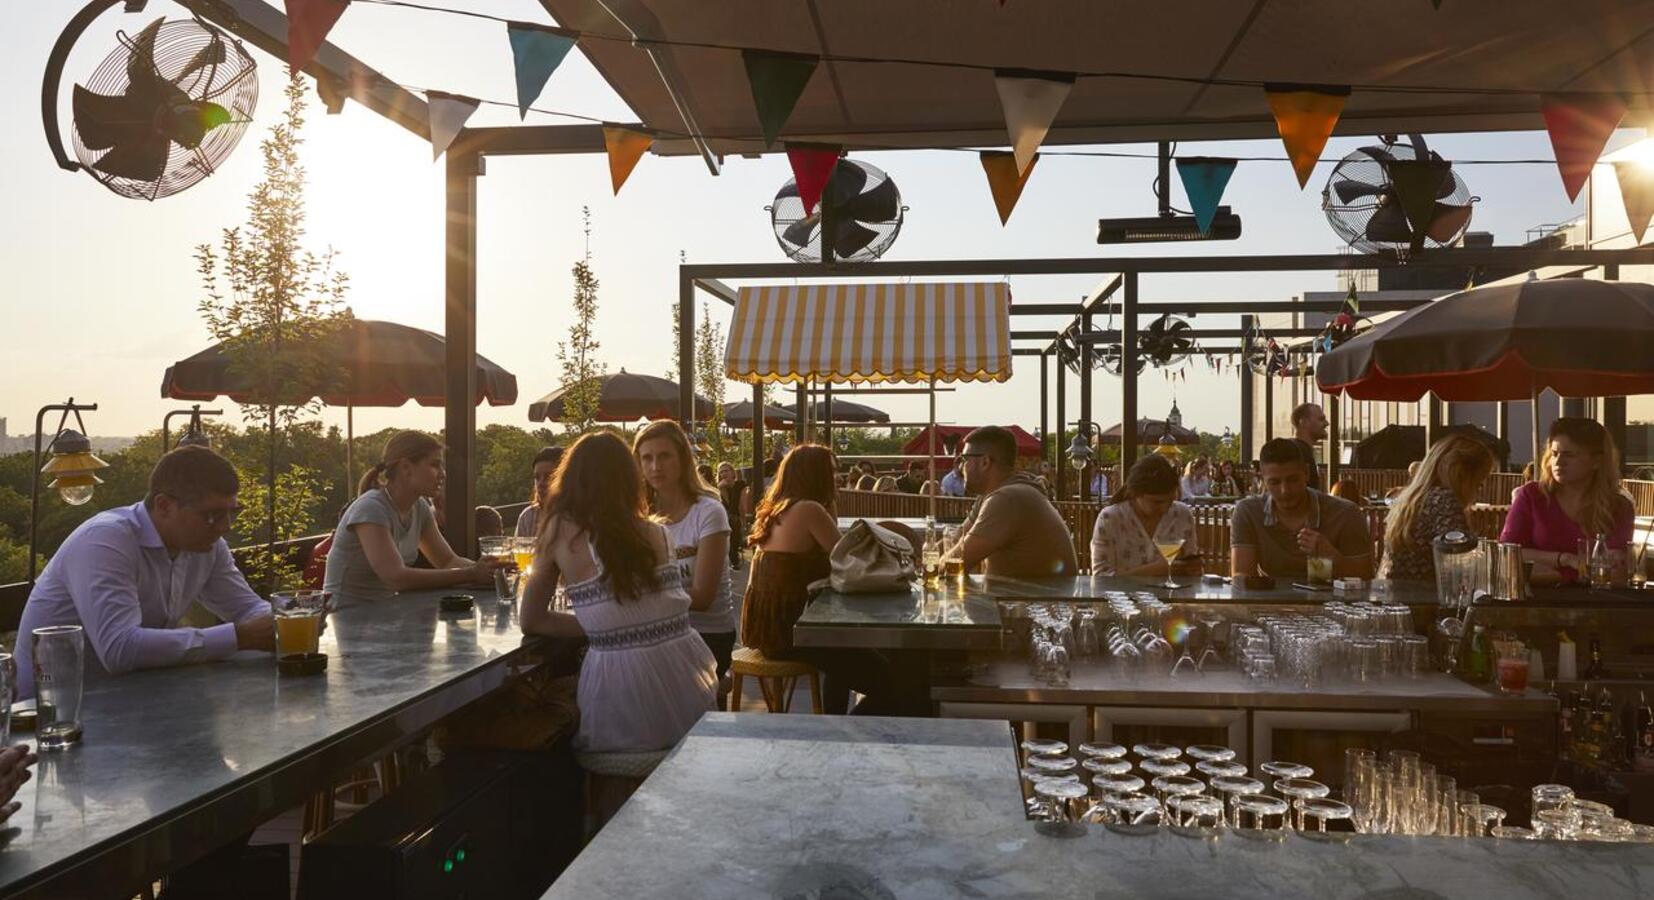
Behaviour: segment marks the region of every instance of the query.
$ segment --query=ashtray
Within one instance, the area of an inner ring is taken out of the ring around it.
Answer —
[[[1244,587],[1248,589],[1257,590],[1266,590],[1276,588],[1276,582],[1273,577],[1264,575],[1249,575],[1244,577]]]
[[[14,710],[11,714],[10,727],[12,733],[34,732],[37,722],[37,710],[32,708]]]
[[[281,675],[289,675],[298,676],[319,674],[327,670],[328,656],[322,653],[309,653],[300,655],[291,655],[278,658],[278,670]]]
[[[469,594],[447,594],[440,598],[440,608],[442,612],[468,612],[474,607],[474,597]]]

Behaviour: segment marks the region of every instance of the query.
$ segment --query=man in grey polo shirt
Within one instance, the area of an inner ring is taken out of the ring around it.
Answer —
[[[1297,440],[1279,437],[1265,443],[1259,452],[1260,476],[1265,494],[1243,498],[1236,503],[1231,526],[1231,572],[1236,578],[1261,573],[1287,579],[1307,579],[1308,558],[1312,555],[1332,558],[1334,576],[1371,578],[1373,545],[1364,514],[1355,504],[1308,487],[1308,473]]]

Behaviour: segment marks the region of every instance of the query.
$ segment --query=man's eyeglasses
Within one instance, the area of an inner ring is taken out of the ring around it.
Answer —
[[[186,507],[191,509],[210,527],[216,527],[222,524],[233,524],[244,508],[240,503],[229,507],[206,510],[186,505]]]

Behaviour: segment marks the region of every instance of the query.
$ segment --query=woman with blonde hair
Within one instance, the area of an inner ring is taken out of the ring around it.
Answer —
[[[894,493],[898,491],[898,487],[897,480],[891,476],[880,476],[876,479],[873,490],[879,493]]]
[[[432,436],[418,431],[401,431],[387,441],[380,460],[364,474],[358,486],[359,493],[339,521],[327,559],[323,589],[332,593],[335,606],[388,598],[401,591],[492,584],[496,561],[475,562],[458,555],[449,545],[438,526],[429,497],[439,496],[445,476],[442,443]],[[434,568],[413,568],[421,551]]]
[[[1181,482],[1181,498],[1186,500],[1194,498],[1211,496],[1213,484],[1208,460],[1203,456],[1198,457],[1187,464]]]
[[[642,476],[644,492],[649,511],[665,525],[685,589],[690,596],[689,622],[715,656],[720,680],[729,669],[735,640],[735,622],[732,610],[730,568],[727,563],[731,532],[729,517],[719,492],[707,483],[695,465],[693,451],[681,426],[673,420],[658,420],[639,430],[631,449]]]
[[[1626,549],[1633,535],[1634,507],[1621,482],[1619,454],[1609,433],[1600,423],[1586,418],[1562,417],[1552,424],[1547,445],[1538,467],[1538,480],[1521,486],[1514,495],[1499,540],[1523,545],[1524,558],[1534,562],[1538,580],[1579,580],[1584,564],[1579,548],[1582,541],[1588,549],[1596,534],[1605,535],[1609,550]]]
[[[1450,530],[1471,534],[1467,513],[1483,483],[1493,470],[1496,461],[1486,445],[1464,435],[1449,435],[1431,448],[1410,481],[1393,500],[1386,521],[1383,556],[1378,577],[1406,579],[1431,579],[1435,578],[1433,541]]]

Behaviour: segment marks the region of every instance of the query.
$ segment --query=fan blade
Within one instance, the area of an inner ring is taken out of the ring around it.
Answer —
[[[215,128],[229,123],[233,119],[228,109],[210,101],[197,101],[172,106],[162,120],[162,130],[169,139],[189,149],[195,149],[208,132]]]
[[[1370,184],[1350,179],[1343,179],[1333,184],[1333,189],[1341,204],[1347,205],[1359,199],[1370,196],[1380,195],[1388,189],[1384,186]]]
[[[1452,196],[1457,188],[1459,181],[1452,171],[1450,164],[1445,177],[1444,177],[1435,199],[1440,199]]]
[[[92,168],[107,175],[149,182],[158,181],[164,173],[170,150],[170,143],[165,136],[153,132],[145,139],[119,142],[93,164]]]
[[[893,181],[887,179],[875,187],[852,198],[841,206],[835,208],[835,213],[847,218],[868,222],[884,222],[893,221],[900,213],[900,196]]]
[[[1372,158],[1381,164],[1386,164],[1395,160],[1394,156],[1382,147],[1372,146],[1360,147],[1356,152],[1362,153]]]
[[[1468,204],[1460,206],[1436,203],[1431,221],[1426,229],[1427,237],[1439,244],[1446,245],[1453,241],[1467,225],[1471,217],[1472,207]]]
[[[865,170],[851,160],[841,159],[835,167],[827,187],[826,194],[836,213],[859,195],[866,183],[867,177]]]
[[[1405,215],[1399,204],[1391,203],[1379,207],[1368,221],[1364,234],[1366,240],[1378,243],[1410,243],[1413,234],[1407,223]]]
[[[161,79],[154,60],[155,45],[159,28],[165,20],[163,16],[149,24],[132,39],[127,66],[127,74],[129,82],[136,84],[142,81],[151,81]]]
[[[793,223],[787,227],[783,233],[784,239],[799,247],[807,247],[810,243],[813,235],[819,223],[819,217],[814,214]]]
[[[153,134],[154,99],[128,94],[117,96],[97,94],[77,84],[72,91],[72,112],[76,129],[84,145],[90,150],[105,150],[124,142],[143,139]]]
[[[227,55],[223,40],[214,33],[213,38],[209,43],[201,48],[184,68],[179,73],[175,81],[181,82],[187,77],[197,72],[212,66],[223,65],[226,61]]]
[[[835,255],[840,258],[847,258],[866,248],[878,236],[878,232],[865,227],[854,221],[846,221],[838,223],[833,243]]]

